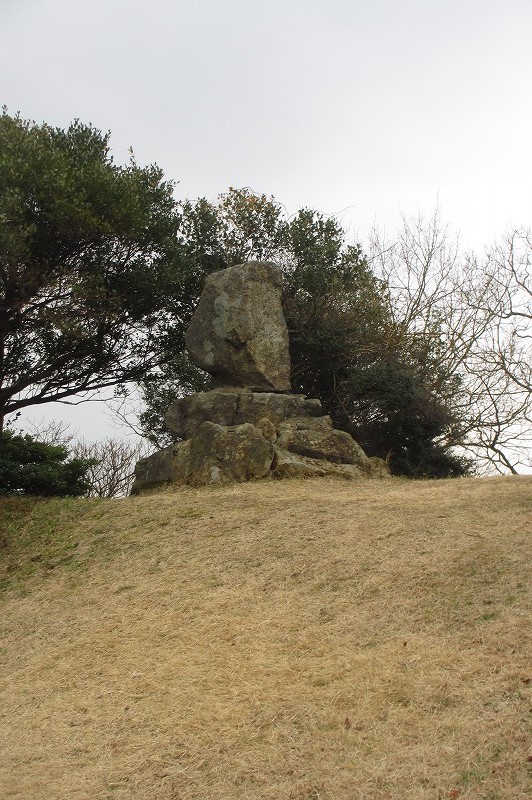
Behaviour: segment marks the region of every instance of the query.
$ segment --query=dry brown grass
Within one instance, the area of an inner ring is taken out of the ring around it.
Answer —
[[[215,490],[184,490],[119,501],[68,501],[66,512],[55,516],[55,534],[72,540],[69,559],[60,559],[8,589],[2,607],[0,796],[14,800],[339,800],[435,800],[441,799],[523,800],[531,797],[532,647],[529,579],[532,477],[416,483],[397,481],[352,484],[325,480],[256,483]],[[20,530],[42,507],[28,510]]]

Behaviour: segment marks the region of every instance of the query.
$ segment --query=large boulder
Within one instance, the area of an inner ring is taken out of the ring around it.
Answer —
[[[346,432],[332,428],[331,419],[327,416],[314,419],[297,418],[287,420],[278,426],[278,437],[276,441],[276,447],[312,459],[320,459],[333,463],[355,465],[367,473],[369,472],[369,461],[363,450],[351,436]]]
[[[138,461],[135,468],[135,479],[130,494],[138,494],[144,490],[167,483],[185,482],[187,476],[190,452],[190,441],[183,441],[174,444]]]
[[[280,394],[269,392],[260,393],[244,392],[239,399],[237,411],[238,422],[244,422],[248,421],[254,423],[259,419],[266,418],[275,424],[294,417],[317,417],[322,414],[321,403],[319,399],[308,399],[305,395],[285,394]]]
[[[203,485],[241,482],[264,477],[269,473],[273,458],[273,445],[263,437],[261,431],[249,423],[226,427],[205,421],[198,429],[190,441],[190,456],[187,482],[196,485]]]
[[[280,269],[270,262],[248,262],[247,264],[231,267],[209,275],[186,335],[186,346],[194,363],[213,376],[223,385],[247,387],[255,389],[284,391],[290,389],[290,366],[288,332],[281,305],[282,275]]]
[[[192,360],[215,378],[216,389],[175,400],[165,416],[166,424],[179,442],[137,463],[133,493],[166,483],[195,485],[224,484],[266,477],[317,476],[338,476],[350,479],[366,477],[385,477],[389,474],[386,462],[381,459],[369,459],[348,433],[334,429],[330,417],[322,415],[321,401],[290,393],[290,365],[287,328],[281,305],[282,276],[279,269],[270,262],[251,262],[209,275],[186,336],[186,345]]]
[[[223,484],[250,480],[265,477],[270,471],[273,459],[273,443],[263,436],[261,430],[250,424],[231,426],[223,426],[204,421],[191,439],[177,443],[139,461],[135,469],[135,481],[130,493],[137,494],[144,490],[168,483],[195,485]]]
[[[219,425],[231,425],[236,424],[236,407],[239,393],[220,391],[203,392],[177,399],[171,405],[164,416],[165,423],[173,435],[179,438],[186,439],[192,436],[200,425],[206,421],[213,422]]]
[[[188,396],[174,401],[165,416],[165,422],[170,430],[176,437],[185,439],[191,437],[202,423],[208,421],[227,426],[249,423],[255,425],[260,419],[267,419],[275,425],[290,418],[303,416],[316,417],[322,413],[320,400],[308,399],[303,395],[284,394],[269,392],[254,392],[234,389],[220,389]]]

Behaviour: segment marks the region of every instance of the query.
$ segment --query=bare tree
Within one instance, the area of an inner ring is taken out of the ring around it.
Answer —
[[[122,497],[128,494],[134,479],[134,470],[136,462],[147,455],[152,449],[146,440],[137,439],[133,441],[117,437],[107,437],[100,441],[92,442],[78,436],[70,430],[70,426],[59,420],[50,420],[30,427],[31,436],[48,444],[61,445],[67,448],[74,457],[92,460],[94,462],[86,474],[91,485],[86,497]]]
[[[478,342],[468,365],[468,378],[480,396],[476,404],[485,424],[479,425],[470,438],[471,449],[482,452],[496,470],[517,473],[524,467],[532,467],[532,278],[531,274],[532,232],[522,229],[510,232],[498,243],[489,249],[483,262],[470,265],[472,274],[482,291],[466,296],[465,301],[490,319],[490,325]]]
[[[72,453],[79,458],[93,459],[96,463],[88,470],[88,478],[90,482],[90,489],[87,496],[98,497],[122,497],[128,495],[134,479],[134,468],[138,460],[147,455],[150,450],[148,443],[141,440],[133,442],[116,437],[107,437],[101,441],[91,442],[82,439],[77,441],[72,448]]]
[[[442,397],[446,396],[450,407],[460,424],[449,436],[448,446],[458,445],[477,460],[481,470],[516,473],[531,465],[532,423],[531,367],[532,359],[532,281],[530,271],[532,252],[532,231],[515,230],[490,249],[482,259],[460,252],[458,241],[452,238],[436,210],[431,219],[404,219],[402,228],[394,242],[388,242],[377,230],[372,233],[370,248],[373,267],[388,288],[388,302],[401,338],[407,343],[431,343],[438,362],[430,361],[426,367],[434,370],[433,388]]]
[[[46,444],[62,446],[71,449],[72,443],[77,439],[77,431],[72,431],[69,423],[66,423],[61,420],[53,419],[48,420],[44,419],[37,423],[29,423],[28,428],[29,434],[35,439]]]

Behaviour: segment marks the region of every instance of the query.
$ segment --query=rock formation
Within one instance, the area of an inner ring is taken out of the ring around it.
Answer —
[[[285,391],[290,389],[290,365],[288,332],[281,305],[282,277],[280,270],[271,262],[250,262],[243,266],[237,266],[214,273],[207,277],[201,297],[186,335],[186,345],[192,361],[222,384],[261,390]]]
[[[272,476],[276,477],[337,475],[345,478],[384,477],[389,473],[382,459],[370,459],[348,433],[333,428],[330,417],[322,415],[321,401],[290,393],[290,364],[287,329],[281,306],[282,274],[274,264],[267,262],[251,262],[209,275],[186,336],[186,345],[192,360],[213,377],[216,386],[213,390],[178,399],[171,405],[165,417],[166,424],[178,442],[138,462],[132,494],[163,483],[179,483],[193,485],[222,484]]]

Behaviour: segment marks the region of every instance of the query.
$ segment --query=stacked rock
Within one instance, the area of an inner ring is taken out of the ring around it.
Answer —
[[[167,426],[177,439],[174,444],[137,463],[132,494],[162,483],[204,485],[246,481],[271,475],[275,477],[340,475],[347,478],[384,477],[389,473],[382,459],[370,459],[348,433],[334,429],[329,416],[322,416],[321,401],[290,393],[290,365],[288,332],[281,305],[282,272],[271,262],[249,262],[209,275],[186,336],[186,345],[192,361],[213,377],[213,390],[178,399],[170,407],[165,417]]]

